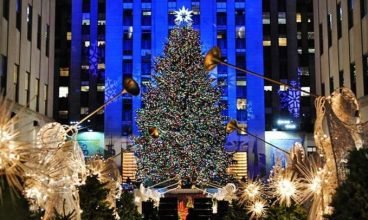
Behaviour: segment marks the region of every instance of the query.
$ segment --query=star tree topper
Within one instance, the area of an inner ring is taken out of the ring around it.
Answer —
[[[192,20],[191,16],[192,16],[193,11],[190,11],[183,6],[182,8],[177,11],[174,11],[175,17],[175,22],[178,26],[179,25],[182,23],[188,23],[186,24],[191,25],[193,20]]]

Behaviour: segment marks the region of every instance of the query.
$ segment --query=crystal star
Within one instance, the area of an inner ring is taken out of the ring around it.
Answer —
[[[183,6],[182,8],[177,11],[174,11],[175,17],[176,15],[175,22],[177,24],[179,24],[183,22],[190,23],[192,22],[192,18],[191,18],[193,11],[190,11]]]

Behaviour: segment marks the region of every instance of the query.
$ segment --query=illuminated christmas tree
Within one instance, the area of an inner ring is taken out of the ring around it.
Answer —
[[[143,108],[138,111],[137,123],[141,133],[133,142],[137,149],[136,154],[138,158],[138,178],[156,183],[177,175],[184,179],[189,180],[193,183],[203,181],[223,182],[227,180],[226,170],[231,162],[231,156],[225,152],[224,147],[225,138],[224,119],[221,115],[223,108],[220,104],[221,91],[210,77],[203,67],[203,57],[201,53],[200,37],[198,31],[194,30],[188,25],[177,25],[170,33],[169,39],[164,48],[164,55],[156,59],[152,82],[148,86],[148,92],[143,95]],[[182,15],[182,21],[189,20]]]

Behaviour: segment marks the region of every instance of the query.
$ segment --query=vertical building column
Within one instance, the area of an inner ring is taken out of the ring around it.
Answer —
[[[262,10],[262,1],[246,1],[245,5],[246,23],[246,63],[247,69],[258,73],[263,74],[263,53]],[[262,139],[265,139],[265,118],[264,87],[264,83],[263,79],[251,75],[247,75],[247,100],[252,106],[254,113],[254,117],[248,119],[248,131]],[[261,141],[251,138],[249,142],[248,155],[249,173],[251,177],[261,173],[265,172],[265,144]]]
[[[141,51],[141,40],[142,36],[141,19],[142,12],[141,5],[141,1],[137,0],[139,1],[134,1],[133,6],[133,14],[135,15],[133,21],[133,61],[132,59],[133,65],[133,71],[132,75],[138,84],[139,85],[141,85],[141,61],[142,63],[141,56],[142,58]],[[137,95],[139,96],[133,96],[132,101],[132,123],[133,133],[134,135],[138,135],[138,128],[135,119],[137,116],[137,110],[141,108],[141,94]]]
[[[98,104],[96,100],[97,94],[97,88],[98,66],[98,42],[97,38],[98,32],[97,34],[98,22],[98,0],[90,0],[90,44],[88,57],[89,63],[89,103],[88,101],[89,107],[89,112],[93,112],[98,106],[96,105]],[[90,120],[92,121],[92,125],[95,125],[95,117]]]
[[[227,23],[226,28],[227,32],[226,34],[227,46],[227,61],[232,64],[236,64],[236,56],[235,39],[236,39],[235,32],[236,32],[235,25],[235,5],[231,2],[234,2],[232,0],[228,0],[227,2],[226,9]],[[237,117],[237,97],[236,88],[237,90],[236,81],[236,70],[233,68],[228,68],[227,74],[228,96],[228,114],[229,118],[236,119]]]
[[[202,43],[202,52],[207,53],[212,47],[216,46],[216,29],[214,25],[216,21],[215,12],[216,14],[216,1],[214,0],[200,0],[200,39]],[[214,72],[216,71],[211,71]]]
[[[73,0],[72,3],[72,37],[71,44],[70,77],[70,82],[68,100],[69,98],[69,119],[72,121],[78,121],[80,118],[80,84],[81,62],[81,55],[82,33],[82,0]]]
[[[105,38],[106,42],[105,59],[105,88],[114,88],[114,91],[105,92],[105,102],[112,97],[107,96],[107,94],[112,93],[119,93],[122,89],[122,65],[123,59],[122,55],[123,49],[122,41],[123,31],[123,21],[122,17],[123,7],[121,0],[106,0],[106,29]],[[105,108],[104,117],[104,121],[105,139],[110,141],[110,136],[113,145],[116,147],[121,147],[120,139],[122,131],[122,99],[119,98]]]
[[[162,2],[163,1],[159,1],[153,0],[152,3],[152,58],[154,59],[158,56],[162,55],[163,47],[168,38],[168,5],[166,1]]]

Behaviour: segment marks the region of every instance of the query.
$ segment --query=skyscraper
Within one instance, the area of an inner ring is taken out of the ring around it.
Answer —
[[[53,111],[54,61],[54,42],[55,0],[29,2],[20,0],[2,0],[0,6],[0,78],[0,88],[2,93],[9,99],[23,106],[29,105],[26,115],[30,117],[23,120],[24,124],[28,120],[34,120],[34,125],[38,125],[51,119],[43,116],[52,117]]]
[[[315,20],[314,25],[316,32],[316,87],[317,93],[324,95],[329,95],[337,88],[342,86],[350,88],[356,95],[360,102],[361,108],[360,112],[364,122],[368,119],[368,25],[368,0],[362,0],[358,1],[349,0],[345,1],[337,1],[328,5],[325,1],[314,1],[314,8]]]
[[[311,2],[284,0],[277,4],[273,1],[217,0],[161,0],[157,1],[145,0],[138,1],[128,0],[123,1],[113,0],[71,0],[70,25],[63,35],[65,43],[70,49],[70,63],[61,64],[58,72],[60,84],[58,98],[59,110],[55,116],[67,123],[78,121],[104,102],[123,89],[121,83],[125,77],[132,77],[141,85],[142,93],[146,91],[146,85],[150,78],[154,59],[162,54],[163,46],[171,29],[175,26],[175,12],[184,6],[192,11],[193,26],[200,34],[204,53],[214,46],[219,46],[226,61],[237,66],[289,83],[296,80],[306,90],[310,90],[310,84],[313,79],[313,26],[311,11]],[[211,74],[223,89],[223,96],[221,102],[228,108],[222,113],[230,119],[237,119],[241,126],[247,124],[248,131],[262,139],[266,138],[264,131],[274,129],[289,130],[284,127],[277,127],[277,120],[291,120],[291,113],[287,110],[280,110],[279,90],[283,91],[285,88],[269,84],[262,79],[220,64]],[[113,103],[81,126],[105,132],[105,139],[119,151],[121,147],[125,147],[128,135],[138,135],[138,129],[135,123],[136,110],[142,107],[141,96],[135,97],[125,96]],[[259,161],[260,166],[255,168],[256,173],[262,168],[265,161],[265,146],[263,142],[250,137],[241,132],[236,132],[228,137],[226,148],[230,151],[244,151],[249,153],[248,162]],[[302,103],[299,109],[300,115],[292,126],[296,125],[293,129],[305,129],[303,122],[310,120],[310,108],[302,108],[310,104],[310,98],[301,94],[302,98],[294,97],[295,102]]]

